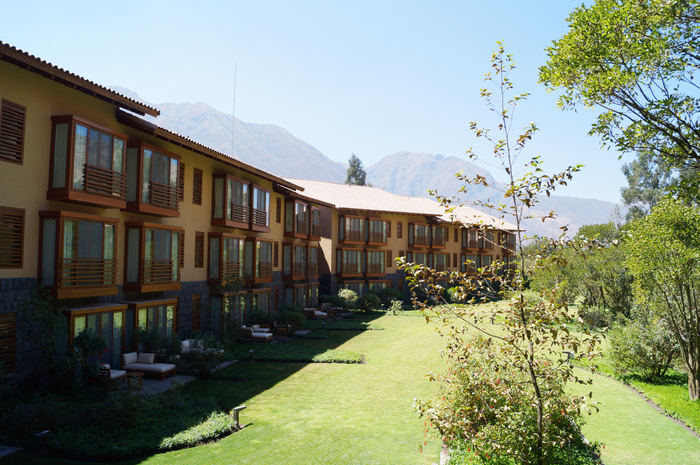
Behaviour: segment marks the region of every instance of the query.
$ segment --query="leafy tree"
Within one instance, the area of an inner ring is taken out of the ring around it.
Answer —
[[[365,186],[366,184],[366,173],[363,167],[361,160],[352,152],[349,162],[349,166],[347,172],[347,177],[345,183],[346,184]]]
[[[80,364],[82,368],[84,386],[88,386],[90,377],[96,374],[98,369],[98,362],[95,356],[108,348],[106,340],[96,332],[89,328],[85,328],[76,336],[75,336],[71,345],[71,353]]]
[[[603,110],[589,133],[599,135],[605,143],[615,146],[620,151],[652,154],[667,166],[682,169],[696,169],[700,164],[700,133],[698,125],[700,102],[693,76],[700,63],[700,0],[597,0],[591,7],[583,5],[574,9],[568,18],[569,32],[547,49],[548,63],[540,69],[539,80],[552,89],[564,89],[557,104],[564,109],[597,106]]]
[[[696,208],[682,205],[674,200],[666,199],[653,209],[650,215],[632,224],[628,250],[627,263],[634,277],[634,293],[639,305],[650,310],[650,319],[666,326],[672,333],[680,348],[681,359],[688,374],[688,387],[690,400],[697,400],[700,395],[700,211]]]
[[[621,194],[625,205],[630,207],[626,216],[627,222],[647,215],[655,205],[659,203],[669,192],[673,179],[672,171],[666,165],[658,163],[653,154],[646,152],[637,152],[637,159],[622,166],[622,170],[627,179],[628,186],[621,188]]]
[[[470,124],[478,137],[484,137],[493,144],[495,155],[509,179],[504,194],[508,205],[494,206],[504,215],[510,215],[516,224],[517,251],[520,255],[519,272],[504,270],[503,263],[497,261],[473,274],[457,272],[436,272],[422,265],[402,263],[414,292],[420,288],[428,294],[424,301],[416,301],[429,321],[438,321],[437,330],[449,340],[445,353],[448,358],[449,370],[443,374],[430,374],[430,380],[438,381],[441,395],[438,402],[417,400],[416,409],[427,418],[433,429],[448,442],[466,442],[481,455],[487,455],[529,464],[560,463],[561,449],[568,444],[579,444],[582,409],[587,408],[587,396],[573,396],[564,388],[567,382],[591,383],[577,377],[564,352],[569,351],[579,358],[595,356],[598,336],[572,334],[566,326],[570,318],[566,304],[555,299],[556,290],[544,291],[539,299],[528,300],[524,286],[523,237],[520,226],[528,207],[535,204],[540,193],[550,194],[557,186],[565,184],[579,167],[570,167],[564,172],[551,176],[542,174],[539,157],[531,158],[524,164],[530,170],[517,179],[514,173],[521,172],[514,164],[537,128],[532,123],[516,137],[511,131],[513,111],[527,94],[508,97],[513,87],[508,74],[515,68],[511,56],[506,54],[502,44],[492,55],[493,73],[487,74],[486,80],[497,85],[496,97],[487,89],[481,89],[481,95],[498,118],[500,137],[492,136],[489,130]],[[463,301],[474,303],[485,301],[500,290],[509,297],[505,305],[494,305],[486,312],[478,305],[454,305],[445,301],[442,283],[458,286]],[[488,183],[483,177],[468,179],[459,175],[467,184],[459,192],[466,192],[470,186]],[[453,198],[437,197],[451,212]],[[434,308],[427,305],[432,299],[443,304]],[[482,235],[490,228],[484,224]]]
[[[633,321],[624,326],[617,326],[608,334],[609,346],[608,352],[614,371],[619,374],[637,373],[645,380],[649,381],[664,376],[666,372],[679,352],[678,344],[670,331],[662,325],[651,323],[642,318],[637,321]]]

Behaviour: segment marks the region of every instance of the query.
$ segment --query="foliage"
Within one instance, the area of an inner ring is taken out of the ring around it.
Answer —
[[[621,188],[622,201],[629,209],[625,219],[631,221],[647,215],[655,205],[659,203],[667,194],[673,182],[673,174],[669,167],[655,159],[653,154],[646,152],[637,152],[637,159],[629,163],[623,164],[622,169],[623,173],[627,179],[628,187]]]
[[[180,390],[176,389],[157,396],[127,396],[117,393],[107,395],[83,396],[73,398],[36,395],[30,403],[18,405],[0,420],[0,442],[30,448],[38,446],[34,433],[47,429],[53,432],[52,440],[48,442],[49,452],[81,458],[105,460],[122,459],[191,446],[215,439],[234,431],[235,424],[227,412],[222,411],[214,398],[183,396]]]
[[[283,325],[287,325],[291,326],[291,335],[302,328],[306,322],[306,318],[301,307],[286,305],[281,307],[279,311],[274,316],[274,321]]]
[[[404,298],[404,294],[400,291],[391,287],[385,287],[379,294],[382,304],[387,305],[391,305],[393,301],[399,301],[403,302]]]
[[[564,388],[568,382],[591,384],[589,379],[579,379],[566,358],[566,352],[572,352],[577,359],[595,357],[599,336],[571,333],[566,325],[570,318],[566,302],[556,300],[557,288],[541,292],[541,298],[534,301],[527,300],[524,287],[525,276],[521,224],[527,209],[537,203],[539,193],[550,195],[558,186],[566,184],[580,167],[569,167],[566,171],[550,176],[542,174],[541,161],[536,156],[525,163],[527,170],[519,179],[515,175],[522,170],[514,165],[537,128],[531,123],[515,138],[511,132],[513,112],[527,95],[509,96],[513,86],[508,74],[515,68],[511,55],[506,55],[502,43],[499,47],[492,55],[493,72],[486,75],[486,80],[496,83],[496,97],[487,88],[480,91],[488,106],[497,116],[501,138],[492,135],[490,131],[471,124],[476,136],[486,138],[493,146],[493,152],[509,180],[502,189],[507,205],[490,205],[486,202],[476,202],[478,206],[493,208],[514,221],[520,270],[514,273],[497,273],[503,265],[497,261],[473,274],[457,272],[435,272],[421,265],[403,264],[413,290],[422,289],[430,297],[421,303],[427,320],[438,322],[438,331],[449,341],[444,355],[448,358],[448,371],[441,375],[430,374],[430,379],[438,382],[441,400],[417,400],[415,405],[420,414],[427,417],[426,428],[448,441],[460,439],[468,442],[477,451],[522,463],[537,464],[551,463],[564,445],[580,442],[581,413],[588,408],[587,396],[573,395]],[[506,305],[493,306],[490,313],[477,306],[449,305],[442,295],[444,281],[459,288],[458,299],[469,299],[469,304],[486,300],[498,292],[511,296]],[[482,175],[469,180],[459,173],[458,178],[466,182],[460,193],[467,193],[470,185],[490,185]],[[438,200],[451,212],[454,199],[438,195]],[[427,304],[431,298],[443,304],[430,309]],[[481,234],[488,232],[491,225],[483,224]],[[499,321],[498,325],[490,324],[492,317]],[[470,149],[470,157],[477,158]]]
[[[240,360],[248,360],[250,356],[249,352],[252,348],[254,352],[254,361],[259,362],[311,363],[362,363],[362,356],[358,353],[346,350],[331,349],[323,350],[314,347],[271,345],[273,344],[239,344],[232,351],[232,356]]]
[[[634,284],[635,297],[641,308],[648,310],[648,320],[665,325],[672,333],[679,346],[682,361],[688,373],[688,387],[690,400],[697,400],[700,396],[700,324],[697,317],[700,312],[700,228],[700,211],[696,208],[684,206],[675,201],[668,199],[663,201],[646,217],[634,223],[631,228],[627,263],[635,279]]]
[[[589,132],[599,135],[603,141],[623,152],[640,152],[652,154],[669,167],[695,170],[700,160],[700,133],[697,129],[700,101],[693,75],[700,64],[698,22],[700,15],[700,3],[696,0],[597,0],[593,5],[576,7],[568,17],[569,31],[547,49],[548,63],[540,69],[540,80],[551,89],[563,88],[563,93],[559,98],[559,106],[566,109],[597,106],[603,110]],[[697,175],[688,180],[697,187]]]
[[[366,185],[366,174],[361,161],[353,152],[348,162],[347,176],[345,184],[364,186]]]
[[[647,324],[641,320],[629,322],[625,327],[618,325],[608,333],[609,346],[608,353],[613,368],[618,375],[637,373],[643,380],[648,381],[663,377],[671,366],[674,359],[679,353],[678,345],[670,331],[662,326],[655,324]]]
[[[99,334],[89,328],[85,328],[76,336],[75,336],[71,345],[71,353],[81,365],[82,369],[84,384],[87,387],[90,377],[97,373],[99,364],[96,357],[93,358],[93,363],[90,362],[91,357],[95,356],[107,349],[108,345],[105,339]]]
[[[343,307],[346,309],[355,309],[357,300],[358,300],[358,296],[356,292],[350,289],[342,289],[338,292],[338,296],[344,301]]]
[[[603,330],[612,326],[613,320],[611,312],[610,312],[604,308],[596,307],[584,306],[579,309],[579,317],[580,317],[585,329],[594,331],[597,330]]]
[[[392,300],[390,305],[389,310],[393,315],[401,314],[403,311],[403,302],[398,300]]]
[[[323,294],[319,296],[319,303],[329,303],[333,307],[345,307],[345,300],[340,297],[341,296],[335,295]]]
[[[185,353],[181,354],[181,358],[185,371],[193,373],[198,377],[202,379],[209,379],[221,363],[220,352],[222,348],[222,344],[217,342],[214,333],[204,332],[198,334],[191,344],[192,349]]]
[[[362,310],[366,312],[370,312],[381,307],[381,301],[379,296],[373,293],[366,293],[359,297],[356,303],[358,309]]]
[[[250,324],[269,324],[272,322],[272,318],[269,313],[262,311],[253,311],[250,316]]]

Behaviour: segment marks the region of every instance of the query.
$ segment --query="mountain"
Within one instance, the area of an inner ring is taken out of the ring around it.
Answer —
[[[235,118],[235,150],[234,157],[279,176],[334,182],[344,182],[346,175],[346,166],[331,160],[311,145],[297,138],[284,129],[275,125],[247,123]],[[368,182],[375,186],[396,194],[429,198],[428,189],[436,189],[440,195],[456,195],[464,184],[453,175],[461,170],[466,177],[483,176],[489,184],[495,180],[487,170],[458,157],[403,151],[388,155],[378,162],[366,168]],[[148,118],[161,126],[189,137],[224,153],[231,153],[232,116],[218,111],[200,102],[193,104],[149,104],[161,110],[159,118]],[[535,218],[525,220],[526,234],[558,237],[561,227],[568,225],[570,235],[574,234],[581,225],[607,222],[616,204],[599,200],[557,196],[548,197],[542,196],[541,202],[528,213]],[[471,186],[465,194],[470,199],[489,200],[495,204],[504,203],[502,195],[496,187]],[[125,88],[112,86],[115,91],[143,102],[137,94]],[[540,221],[553,209],[559,214],[555,220]],[[499,212],[486,211],[497,217]]]
[[[279,176],[336,182],[344,182],[346,175],[346,168],[342,163],[334,162],[309,144],[297,138],[281,127],[269,124],[247,123],[235,118],[235,148],[234,157]],[[231,154],[232,115],[220,112],[201,102],[193,104],[186,103],[180,104],[171,103],[151,104],[162,112],[157,118],[147,118],[160,126],[186,136],[224,153]],[[142,101],[137,94],[128,89],[117,86],[110,86],[116,91],[133,98]]]

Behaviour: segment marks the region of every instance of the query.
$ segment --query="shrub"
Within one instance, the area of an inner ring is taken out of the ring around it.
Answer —
[[[200,379],[209,379],[214,371],[219,365],[221,361],[218,350],[221,350],[221,344],[216,341],[215,336],[211,333],[199,333],[193,343],[194,347],[202,347],[206,350],[193,350],[181,355],[182,362],[186,371],[196,374]],[[205,349],[216,349],[211,351]]]
[[[306,320],[306,318],[301,308],[293,306],[285,305],[275,314],[274,319],[277,323],[290,326],[292,335],[303,327]]]
[[[579,315],[583,321],[585,328],[592,330],[600,329],[612,326],[612,315],[607,310],[596,307],[584,307],[579,310]]]
[[[332,307],[345,307],[345,300],[337,295],[332,295],[324,294],[319,296],[319,303],[328,303],[332,305]]]
[[[609,346],[608,353],[614,371],[620,375],[635,373],[647,381],[662,377],[671,366],[675,357],[679,355],[680,349],[671,332],[661,325],[645,324],[639,321],[633,321],[624,326],[617,326],[609,332]]]
[[[401,292],[391,287],[387,287],[382,289],[379,295],[383,304],[388,306],[394,301],[398,300],[403,302],[404,298],[404,294]]]
[[[381,302],[380,297],[373,293],[367,293],[358,298],[356,303],[357,307],[361,310],[368,312],[381,307]]]
[[[342,306],[346,309],[356,309],[356,304],[358,297],[357,293],[349,289],[341,289],[338,294],[338,295],[344,302]]]
[[[403,302],[398,300],[392,300],[390,306],[389,311],[391,311],[393,315],[402,314],[403,310]]]
[[[260,311],[253,311],[250,316],[250,320],[251,324],[269,324],[272,322],[272,318],[269,313]]]

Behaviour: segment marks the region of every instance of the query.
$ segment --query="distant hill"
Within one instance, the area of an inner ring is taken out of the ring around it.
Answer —
[[[234,157],[279,176],[334,182],[344,182],[346,175],[346,165],[331,160],[311,145],[297,138],[281,127],[268,124],[247,123],[235,118],[235,148]],[[472,177],[479,174],[492,183],[493,177],[487,170],[458,157],[403,151],[388,155],[378,162],[366,168],[368,182],[375,186],[396,194],[429,198],[428,189],[436,189],[440,195],[455,195],[464,184],[453,175],[461,170],[465,176]],[[150,104],[161,111],[159,118],[149,118],[161,126],[194,139],[204,144],[227,154],[231,154],[232,116],[218,111],[201,102],[193,104]],[[541,202],[529,214],[541,217],[554,209],[558,214],[558,219],[543,222],[537,218],[525,220],[527,235],[558,236],[560,227],[569,225],[569,235],[574,234],[582,224],[607,222],[616,204],[599,200],[557,196],[547,197],[543,195]],[[470,187],[467,193],[470,199],[490,200],[496,204],[504,202],[498,189],[482,186]],[[143,101],[137,94],[125,88],[111,86],[114,90],[133,98]],[[495,216],[498,212],[486,211]]]

